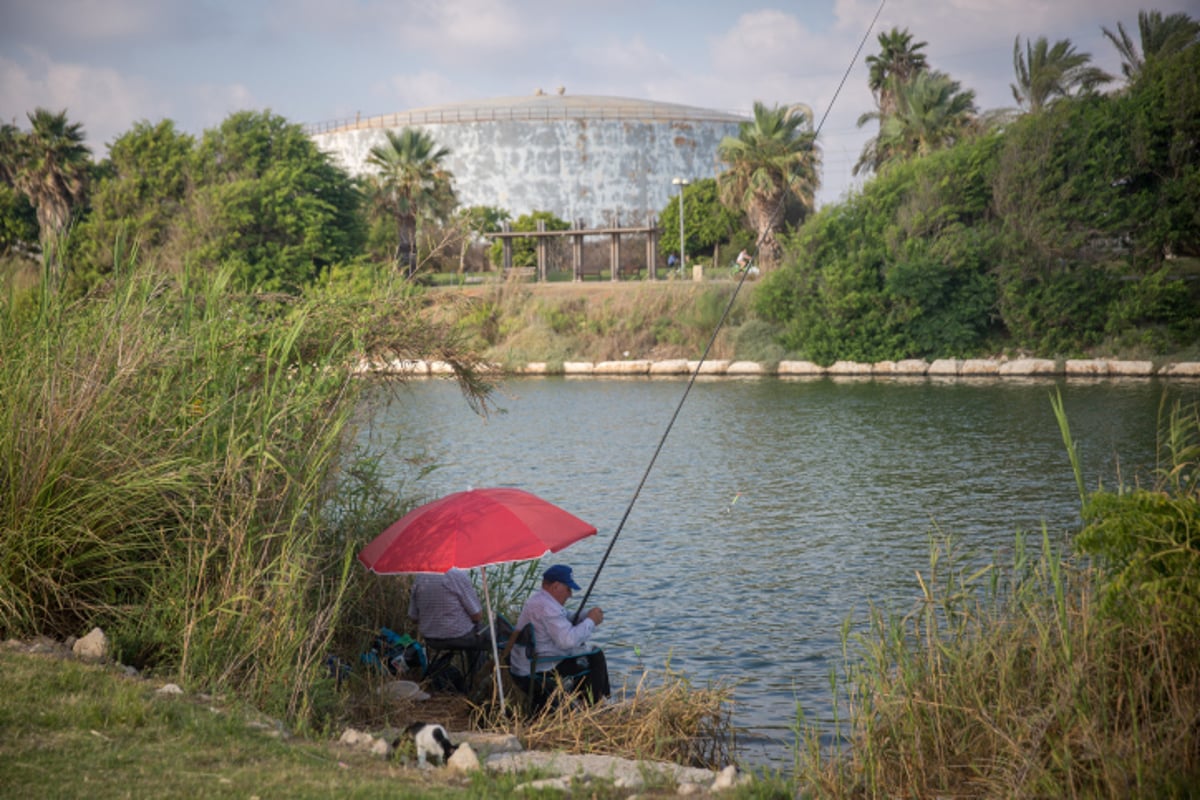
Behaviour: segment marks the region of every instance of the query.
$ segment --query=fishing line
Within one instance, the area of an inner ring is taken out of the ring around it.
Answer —
[[[750,273],[750,269],[761,248],[763,241],[761,237],[755,241],[752,258],[741,271],[741,275],[727,304],[675,408],[642,476],[598,565],[574,615],[574,623],[578,624],[579,620],[596,583],[661,451],[672,428],[720,331],[724,324],[741,289]],[[813,135],[814,147],[825,122],[885,5],[886,0],[881,0],[879,5],[839,83]],[[783,212],[785,198],[781,198],[771,217],[773,223]],[[684,243],[680,241],[680,250],[682,255]]]

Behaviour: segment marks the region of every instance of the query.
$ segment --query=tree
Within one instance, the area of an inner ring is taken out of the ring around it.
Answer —
[[[981,351],[993,329],[994,284],[989,274],[994,261],[990,182],[1000,141],[998,133],[974,138],[955,147],[940,150],[925,158],[898,162],[844,202],[826,206],[806,223],[794,240],[794,258],[766,277],[756,290],[752,301],[760,316],[780,326],[782,347],[800,357],[826,364],[839,360],[871,361],[961,356]]]
[[[928,67],[925,55],[917,52],[927,46],[926,42],[913,43],[911,34],[905,29],[893,28],[890,32],[879,34],[878,39],[881,49],[880,55],[867,56],[866,61],[869,67],[868,85],[875,99],[880,116],[885,117],[896,111],[896,91]]]
[[[102,176],[95,181],[88,215],[73,238],[76,270],[90,269],[94,276],[107,274],[112,268],[112,249],[118,238],[137,248],[143,258],[152,258],[165,245],[176,228],[186,205],[191,182],[191,162],[196,146],[194,137],[177,131],[171,119],[154,124],[142,120],[109,145],[109,156],[101,165]]]
[[[743,215],[740,210],[725,207],[720,200],[716,179],[701,179],[683,187],[684,195],[685,235],[687,239],[687,245],[682,252],[691,255],[699,252],[712,251],[718,246],[731,241],[739,232],[744,230]],[[679,232],[679,202],[676,196],[668,202],[658,214],[658,224],[661,231],[659,245],[664,253],[680,253]]]
[[[38,226],[36,213],[26,197],[13,186],[16,164],[16,146],[20,132],[15,125],[4,123],[0,125],[0,257],[13,252],[29,252],[33,250],[31,246],[38,238]]]
[[[478,241],[482,234],[499,231],[503,223],[511,219],[511,215],[507,210],[497,207],[480,205],[459,209],[455,219],[460,231],[459,273],[465,272],[467,253],[472,243]]]
[[[1019,34],[1014,41],[1013,56],[1016,83],[1010,85],[1015,99],[1021,108],[1036,112],[1058,98],[1072,96],[1079,93],[1090,93],[1097,87],[1112,80],[1111,76],[1099,68],[1090,65],[1091,54],[1076,52],[1069,39],[1059,40],[1052,47],[1044,36],[1034,42],[1026,41],[1025,53],[1021,52]]]
[[[236,282],[245,290],[300,291],[330,265],[350,260],[361,252],[364,235],[360,210],[360,196],[349,175],[331,162],[301,127],[269,112],[242,111],[231,115],[217,128],[205,132],[192,160],[191,174],[195,187],[187,200],[187,219],[178,244],[187,258],[203,265],[233,265]]]
[[[892,114],[880,118],[880,133],[866,144],[852,172],[856,174],[865,169],[878,172],[890,163],[914,157],[925,156],[936,150],[949,147],[978,130],[974,91],[962,89],[960,84],[941,72],[922,71],[900,86],[896,96],[896,109]],[[860,119],[860,125],[874,116],[869,114]]]
[[[1179,52],[1200,42],[1200,23],[1183,13],[1175,13],[1163,18],[1162,12],[1141,10],[1138,14],[1138,23],[1141,52],[1120,22],[1115,33],[1104,26],[1101,30],[1117,49],[1122,59],[1122,72],[1128,81],[1132,82],[1138,79],[1147,61]]]
[[[539,221],[543,222],[545,231],[563,231],[571,229],[571,223],[558,217],[551,211],[534,211],[520,216],[511,224],[510,229],[515,232],[537,232]],[[537,267],[537,246],[535,238],[512,238],[512,265],[516,267]],[[503,260],[503,241],[495,238],[489,250],[489,256],[493,265],[501,265]],[[562,246],[566,239],[558,239],[551,242],[552,247],[556,244]]]
[[[450,150],[437,146],[431,135],[417,129],[407,128],[399,132],[385,131],[387,143],[373,146],[366,161],[380,171],[368,180],[370,205],[378,213],[386,214],[395,220],[397,235],[396,262],[403,253],[407,276],[411,277],[416,263],[416,232],[421,219],[444,219],[457,204],[453,188],[453,175],[441,165]]]
[[[9,153],[3,160],[15,188],[26,196],[36,211],[43,254],[47,259],[51,286],[58,286],[61,277],[62,263],[59,244],[74,214],[85,198],[91,166],[91,151],[84,143],[84,132],[80,123],[68,123],[65,109],[56,114],[41,107],[27,115],[32,129],[27,133],[5,131],[4,149]]]
[[[811,118],[793,108],[777,106],[770,109],[761,102],[754,102],[754,121],[742,122],[737,137],[725,137],[718,146],[718,156],[728,166],[717,178],[721,202],[728,207],[743,210],[756,233],[760,262],[767,269],[778,263],[782,252],[777,236],[784,224],[784,212],[788,203],[796,203],[807,213],[813,209],[815,192],[819,185],[820,154],[811,127]]]

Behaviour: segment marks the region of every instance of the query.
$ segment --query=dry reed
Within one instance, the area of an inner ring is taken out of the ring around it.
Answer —
[[[695,687],[681,674],[668,669],[651,685],[651,674],[646,673],[631,691],[628,687],[607,701],[591,705],[563,700],[560,688],[541,714],[532,717],[488,715],[488,723],[495,730],[516,735],[527,747],[576,753],[599,753],[643,760],[657,760],[704,768],[721,768],[732,762],[734,729],[731,720],[732,688],[723,686]]]

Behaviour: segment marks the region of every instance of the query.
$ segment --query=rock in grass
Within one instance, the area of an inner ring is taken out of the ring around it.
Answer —
[[[95,627],[87,635],[76,641],[71,650],[77,658],[90,661],[104,661],[108,656],[110,646],[107,637],[99,627]]]
[[[458,746],[447,762],[447,766],[458,772],[467,773],[479,771],[481,767],[480,762],[474,750],[469,743],[464,742]]]

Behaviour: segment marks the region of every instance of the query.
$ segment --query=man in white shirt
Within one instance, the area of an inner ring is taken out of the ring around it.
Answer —
[[[575,685],[592,702],[597,702],[610,694],[606,659],[602,650],[587,646],[587,640],[604,618],[604,612],[598,607],[590,608],[578,623],[573,623],[565,606],[572,593],[581,587],[574,581],[571,567],[560,564],[548,568],[543,574],[542,586],[525,603],[515,627],[520,632],[529,622],[533,625],[539,673],[554,671],[564,679],[584,673]],[[513,647],[510,657],[512,675],[523,688],[530,687],[530,664],[523,647]]]

